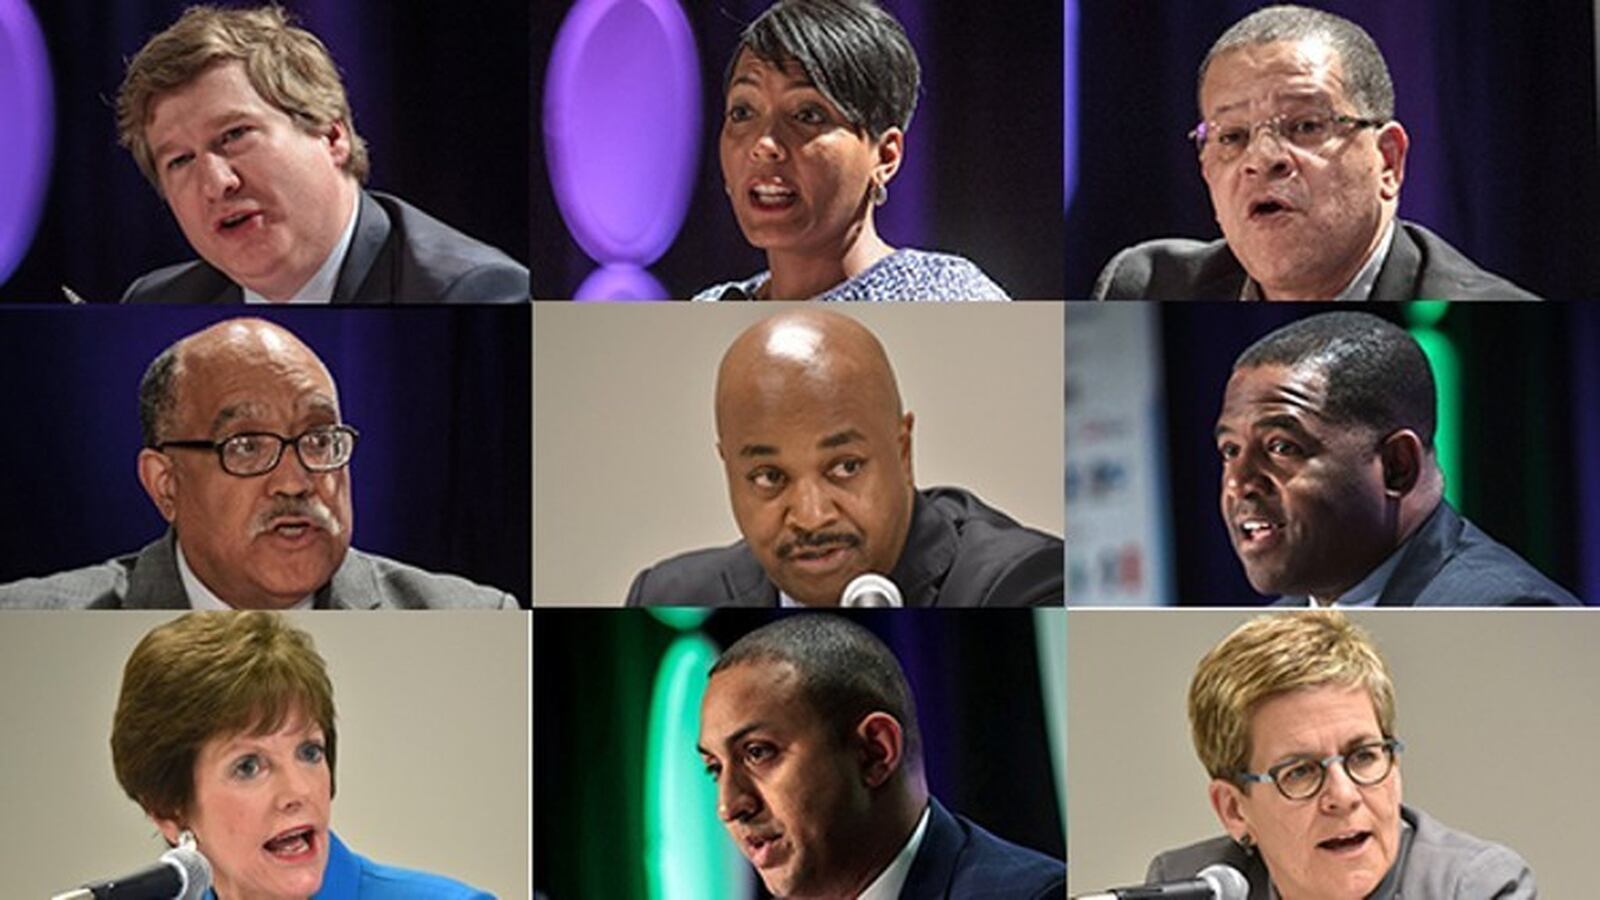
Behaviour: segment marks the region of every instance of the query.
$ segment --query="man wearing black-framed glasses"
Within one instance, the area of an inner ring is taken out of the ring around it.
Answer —
[[[353,513],[348,466],[356,448],[358,431],[342,421],[337,390],[331,374],[312,350],[286,329],[261,319],[229,319],[174,342],[151,363],[138,389],[143,446],[137,460],[139,482],[171,528],[164,537],[140,551],[97,566],[0,586],[0,607],[67,608],[404,608],[469,607],[517,608],[510,595],[454,577],[429,573],[351,548]]]
[[[1372,38],[1355,23],[1328,13],[1299,6],[1274,6],[1259,10],[1230,27],[1214,44],[1200,66],[1198,93],[1201,121],[1189,131],[1224,239],[1207,243],[1183,238],[1149,241],[1119,252],[1102,271],[1092,294],[1097,299],[1320,300],[1537,299],[1511,282],[1486,272],[1425,227],[1396,218],[1410,138],[1395,116],[1394,89],[1385,60]]]

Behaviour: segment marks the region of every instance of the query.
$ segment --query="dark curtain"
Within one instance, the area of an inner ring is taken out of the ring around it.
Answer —
[[[1600,296],[1600,254],[1594,253],[1594,233],[1600,222],[1600,156],[1597,152],[1594,7],[1586,0],[1527,5],[1479,0],[1337,0],[1313,4],[1361,23],[1382,49],[1396,85],[1397,115],[1412,139],[1399,215],[1425,224],[1483,266],[1554,300]],[[1183,137],[1197,119],[1196,74],[1206,51],[1227,27],[1262,4],[1243,0],[1143,3],[1085,0],[1081,12],[1080,77],[1080,177],[1067,215],[1067,296],[1086,297],[1099,270],[1119,248],[1148,239],[1172,236],[1220,237],[1193,149]]]
[[[1589,406],[1600,392],[1600,370],[1593,362],[1600,349],[1600,318],[1591,314],[1587,304],[1458,304],[1453,304],[1438,328],[1456,346],[1461,364],[1461,470],[1449,479],[1460,491],[1459,512],[1560,584],[1587,600],[1600,585],[1587,584],[1580,565],[1600,544],[1600,509],[1588,508],[1579,487],[1594,480],[1592,446],[1581,439],[1581,424],[1596,418]],[[1218,508],[1221,469],[1212,434],[1234,358],[1254,341],[1288,322],[1329,308],[1320,304],[1168,303],[1161,306],[1176,588],[1186,605],[1239,605],[1256,599],[1229,542]],[[1363,308],[1405,326],[1401,306],[1370,303]]]
[[[876,213],[880,233],[892,245],[939,250],[969,256],[1015,298],[1060,298],[1062,289],[1061,58],[1062,6],[1050,3],[996,5],[885,0],[884,4],[905,26],[922,64],[923,88],[907,140],[905,163],[890,187],[890,202]],[[674,244],[650,270],[674,295],[685,296],[714,283],[748,276],[765,268],[765,256],[744,241],[725,196],[717,151],[724,70],[744,26],[768,6],[771,0],[713,0],[683,4],[695,33],[701,60],[704,129],[698,182],[684,224]],[[595,265],[573,241],[559,215],[544,161],[539,111],[551,46],[569,4],[550,2],[536,8],[533,41],[534,130],[532,203],[533,229],[532,274],[534,297],[569,299]]]
[[[519,0],[490,0],[463,5],[375,0],[288,0],[282,3],[327,45],[342,73],[358,131],[368,144],[373,166],[368,186],[395,193],[448,223],[523,260],[528,248],[528,81],[529,8]],[[149,37],[174,22],[191,0],[53,0],[32,4],[49,44],[56,103],[55,159],[45,211],[27,258],[0,290],[0,300],[61,303],[63,283],[90,301],[115,301],[135,277],[159,266],[195,258],[173,219],[128,154],[117,145],[114,104],[126,63]]]
[[[435,571],[457,574],[510,591],[525,604],[529,601],[531,564],[531,406],[530,307],[254,310],[294,332],[324,359],[339,389],[343,418],[362,432],[351,468],[355,522],[353,546]],[[137,550],[163,533],[166,526],[136,479],[135,460],[141,444],[137,408],[137,386],[149,362],[171,342],[238,311],[189,307],[0,309],[0,383],[5,393],[8,426],[0,447],[0,494],[0,582],[88,565]]]
[[[534,697],[538,714],[534,728],[534,886],[553,898],[643,896],[642,774],[651,678],[674,632],[642,610],[535,610],[534,615]],[[1000,836],[1062,859],[1065,851],[1046,734],[1032,612],[1028,611],[901,610],[860,613],[852,616],[886,642],[899,659],[916,699],[930,790],[949,809],[967,816]],[[719,610],[701,628],[720,648],[786,612],[775,610]]]

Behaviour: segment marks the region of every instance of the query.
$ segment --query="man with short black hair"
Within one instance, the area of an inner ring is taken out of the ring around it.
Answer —
[[[717,786],[717,812],[742,853],[751,861],[768,890],[780,898],[843,897],[875,900],[984,897],[996,900],[1059,898],[1064,892],[1065,864],[998,838],[964,817],[952,814],[928,794],[914,700],[900,665],[888,647],[859,625],[831,615],[803,614],[784,618],[749,633],[726,650],[714,666],[702,701],[699,749]]]
[[[1483,270],[1425,227],[1396,218],[1410,137],[1395,116],[1393,86],[1386,63],[1372,38],[1354,22],[1316,9],[1285,5],[1263,8],[1236,23],[1216,41],[1199,68],[1198,94],[1201,120],[1190,134],[1224,239],[1208,243],[1186,239],[1159,239],[1121,250],[1104,268],[1093,290],[1094,299],[1209,300],[1288,300],[1535,299],[1528,291]]]
[[[1222,462],[1221,511],[1231,541],[1253,588],[1264,594],[1282,594],[1282,605],[1404,606],[1578,605],[1577,599],[1458,514],[1444,499],[1444,477],[1434,452],[1435,390],[1433,374],[1419,344],[1400,327],[1367,313],[1332,312],[1306,318],[1269,334],[1240,354],[1228,383],[1214,435]]]

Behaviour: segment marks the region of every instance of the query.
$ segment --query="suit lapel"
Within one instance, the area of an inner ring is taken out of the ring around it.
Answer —
[[[164,536],[141,550],[128,580],[128,589],[124,605],[125,609],[188,609],[190,604],[178,570],[175,545],[175,533],[170,527]]]
[[[375,265],[391,233],[392,225],[388,214],[369,192],[361,191],[358,216],[350,247],[339,273],[333,298],[333,303],[363,303],[393,300],[393,287],[382,267]]]
[[[1404,301],[1416,299],[1422,263],[1422,251],[1403,223],[1396,221],[1391,246],[1374,284],[1369,299],[1379,301]]]
[[[954,525],[919,491],[914,493],[912,521],[901,556],[888,576],[901,591],[905,605],[909,607],[923,607],[936,605],[940,588],[956,557],[959,540]]]
[[[946,898],[957,867],[958,858],[965,848],[967,837],[953,817],[936,799],[929,797],[930,812],[928,827],[914,860],[906,881],[900,893],[900,898]]]
[[[346,553],[344,560],[325,586],[316,592],[313,603],[315,609],[373,609],[387,605],[375,568],[365,555],[350,547]]]
[[[778,593],[776,587],[768,578],[746,543],[742,541],[737,546],[739,551],[731,562],[720,574],[720,580],[726,599],[723,605],[741,607],[760,607],[771,608],[778,605]]]
[[[1411,606],[1446,563],[1456,548],[1464,527],[1463,522],[1446,501],[1441,501],[1436,509],[1408,541],[1403,555],[1378,601],[1378,606]]]

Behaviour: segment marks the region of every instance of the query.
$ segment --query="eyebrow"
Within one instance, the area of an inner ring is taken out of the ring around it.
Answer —
[[[765,722],[758,721],[750,723],[735,731],[721,742],[725,745],[732,745],[751,733],[768,726]],[[715,755],[702,744],[697,742],[697,751],[703,755],[710,756]]]
[[[1250,431],[1277,428],[1293,432],[1310,438],[1310,434],[1298,418],[1288,414],[1280,413],[1262,417],[1251,422]],[[1214,429],[1213,435],[1214,439],[1220,438],[1227,434],[1233,433],[1234,429],[1224,424],[1219,422]]]
[[[209,132],[220,128],[226,124],[240,120],[253,118],[255,114],[245,108],[231,108],[210,117],[201,123],[200,127],[202,131]],[[158,159],[172,151],[174,142],[169,140],[156,145],[152,151],[153,158]]]
[[[851,443],[865,440],[865,435],[857,429],[849,428],[844,430],[828,435],[819,440],[816,446],[820,449],[831,449]],[[741,447],[738,454],[741,457],[763,457],[780,455],[778,448],[767,444],[751,443]]]

